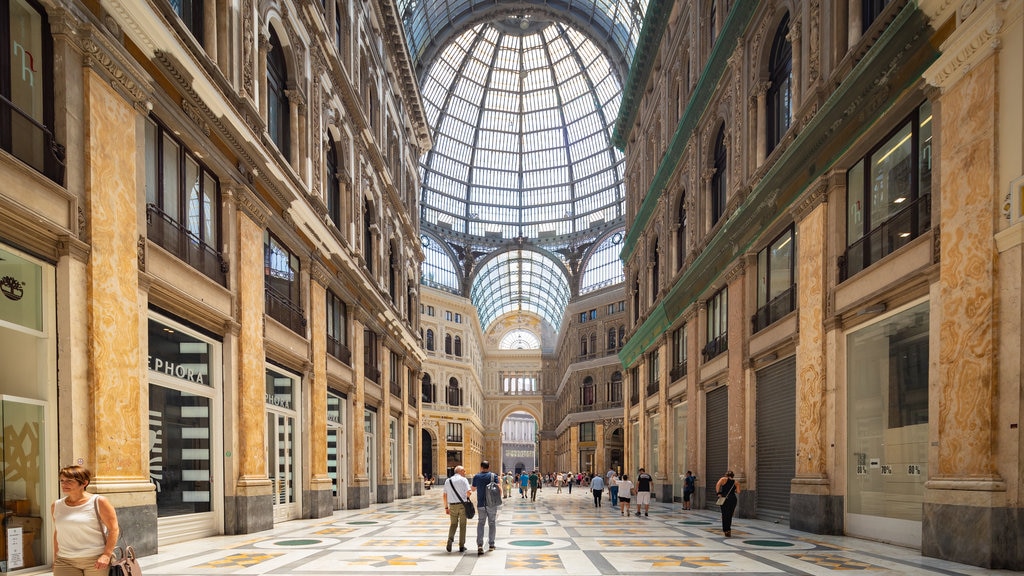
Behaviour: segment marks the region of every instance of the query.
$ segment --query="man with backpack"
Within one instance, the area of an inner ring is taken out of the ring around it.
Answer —
[[[477,525],[477,535],[478,555],[484,555],[484,530],[485,524],[489,526],[489,547],[491,551],[495,550],[496,526],[496,518],[497,508],[503,504],[503,494],[501,478],[489,470],[489,461],[483,460],[480,465],[480,472],[473,477],[472,486],[477,496],[477,505],[479,515]]]

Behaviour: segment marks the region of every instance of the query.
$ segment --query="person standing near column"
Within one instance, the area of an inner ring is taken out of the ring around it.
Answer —
[[[691,503],[692,496],[695,491],[695,485],[696,477],[688,470],[683,480],[683,511],[692,510]]]
[[[54,523],[53,545],[54,555],[53,574],[57,576],[107,576],[110,560],[120,532],[116,512],[112,504],[105,497],[85,492],[91,481],[91,472],[83,467],[74,465],[62,468],[59,472],[60,489],[66,495],[52,504],[50,513]]]
[[[459,552],[465,552],[467,516],[463,502],[468,501],[472,493],[472,489],[465,475],[465,468],[460,465],[455,468],[453,476],[446,481],[443,496],[445,511],[450,517],[450,523],[446,549],[448,553],[452,551],[454,536],[457,528],[459,532]]]

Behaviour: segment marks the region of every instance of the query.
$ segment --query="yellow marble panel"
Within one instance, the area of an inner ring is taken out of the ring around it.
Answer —
[[[326,315],[326,288],[318,282],[310,282],[310,310],[311,340],[313,364],[313,377],[310,385],[311,401],[311,414],[305,419],[310,428],[311,454],[327,454],[326,428],[327,424],[327,369],[326,365],[327,357],[326,342],[327,338]],[[325,458],[313,458],[310,464],[310,472],[313,477],[327,477],[327,463]]]
[[[939,476],[965,477],[994,475],[993,442],[995,375],[994,289],[996,253],[993,239],[995,222],[995,155],[993,135],[997,133],[996,118],[997,105],[992,87],[996,84],[996,58],[991,56],[977,65],[957,83],[943,92],[941,100],[942,143],[941,172],[941,248],[940,285],[941,315],[939,339],[938,380]]]
[[[797,445],[798,453],[796,471],[798,476],[821,476],[826,470],[825,437],[825,389],[826,372],[824,316],[823,306],[826,288],[824,284],[827,209],[825,204],[821,204],[799,222],[800,254],[797,264],[797,274],[799,322],[799,339],[796,352],[797,392]]]
[[[237,449],[240,475],[247,477],[266,477],[266,470],[263,437],[265,432],[264,409],[266,384],[265,375],[265,354],[263,333],[264,313],[264,282],[263,229],[243,212],[238,211],[239,246],[238,272],[239,344],[238,423],[239,436]]]
[[[86,198],[85,207],[89,229],[90,254],[87,270],[92,398],[94,405],[95,472],[97,479],[143,478],[147,472],[143,462],[140,375],[139,308],[137,242],[136,184],[135,111],[106,82],[87,68],[84,72],[85,111]]]

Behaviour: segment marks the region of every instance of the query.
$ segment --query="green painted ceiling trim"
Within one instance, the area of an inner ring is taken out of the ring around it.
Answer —
[[[624,150],[625,142],[638,111],[644,89],[650,76],[661,40],[674,4],[676,0],[650,0],[644,19],[625,86],[612,139],[613,144],[620,150]]]
[[[672,139],[665,153],[623,244],[621,258],[626,262],[634,250],[642,232],[655,212],[659,200],[701,118],[713,98],[739,38],[746,31],[758,2],[751,1],[739,1],[730,11],[718,40],[689,100]],[[626,135],[613,143],[623,149],[628,133],[628,129]],[[621,134],[617,127],[616,134]]]
[[[734,261],[748,250],[770,224],[786,211],[820,176],[831,170],[848,149],[912,87],[940,54],[930,43],[931,34],[926,17],[912,3],[908,3],[844,81],[823,104],[817,114],[755,186],[742,204],[678,280],[647,319],[625,344],[618,358],[628,368],[647,351],[697,298],[715,284]]]

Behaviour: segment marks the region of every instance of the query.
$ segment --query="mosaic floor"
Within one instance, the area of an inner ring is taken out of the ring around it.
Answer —
[[[448,521],[442,510],[440,490],[428,491],[422,496],[361,510],[337,511],[332,518],[281,523],[271,531],[239,536],[220,536],[162,547],[159,554],[141,559],[147,576],[163,575],[186,576],[229,574],[290,576],[340,574],[347,576],[390,574],[433,575],[463,574],[515,576],[522,575],[638,575],[691,573],[745,575],[794,574],[820,576],[833,574],[978,575],[996,572],[920,556],[917,551],[850,538],[820,536],[794,531],[775,523],[737,518],[734,522],[731,539],[723,536],[717,511],[681,511],[680,505],[652,504],[649,517],[623,516],[606,502],[598,509],[584,489],[558,494],[553,489],[540,491],[536,502],[514,496],[498,511],[497,549],[478,557],[476,550],[476,519],[469,521],[466,553],[445,552]]]

